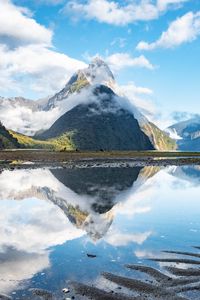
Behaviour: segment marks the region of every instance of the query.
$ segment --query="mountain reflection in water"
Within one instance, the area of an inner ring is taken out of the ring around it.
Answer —
[[[131,253],[141,260],[147,250],[135,249],[133,245],[140,247],[155,235],[154,228],[154,217],[151,211],[156,199],[161,196],[160,191],[166,192],[169,186],[176,187],[177,191],[184,187],[193,189],[198,186],[200,171],[199,167],[184,167],[161,169],[157,167],[129,168],[41,169],[31,169],[10,171],[5,170],[0,175],[0,293],[8,294],[15,292],[14,297],[25,295],[29,288],[34,286],[53,289],[58,288],[61,292],[66,279],[83,279],[84,272],[75,270],[76,266],[85,263],[85,267],[92,268],[82,257],[82,252],[97,251],[100,255],[99,263],[90,275],[93,279],[97,276],[98,268],[101,264],[111,268],[109,262],[119,260],[127,255],[122,251],[129,251],[127,258],[132,261]],[[71,260],[64,262],[59,256],[59,251],[70,257],[78,257],[76,262]],[[143,213],[143,222],[134,224],[135,230],[132,226],[133,217],[137,219]],[[58,261],[59,270],[62,274],[58,276],[53,273],[58,271],[54,261]],[[148,227],[144,226],[148,213],[150,217]],[[65,263],[69,273],[64,273]],[[155,212],[155,219],[161,219]],[[114,251],[118,251],[114,259]],[[106,258],[102,257],[105,250]],[[40,279],[44,277],[45,283]],[[45,271],[49,277],[45,277]],[[124,224],[128,224],[126,229]]]

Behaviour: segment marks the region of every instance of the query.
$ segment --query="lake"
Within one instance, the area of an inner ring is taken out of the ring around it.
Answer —
[[[0,295],[0,299],[74,299],[109,299],[118,299],[118,294],[126,294],[128,299],[171,299],[200,299],[200,250],[193,247],[200,247],[200,166],[162,167],[149,167],[103,168],[50,168],[5,170],[0,173]],[[128,277],[138,280],[130,287],[117,280],[124,277]],[[91,297],[92,290],[83,292],[83,287],[80,283],[97,288]],[[150,287],[155,287],[158,291],[156,298],[156,293],[153,289],[137,286],[139,281],[144,282]],[[100,294],[102,290],[106,290],[105,297]],[[131,264],[133,268],[127,268],[127,264]],[[150,268],[142,269],[142,265]],[[112,274],[120,276],[115,278]],[[73,286],[72,282],[78,283]],[[156,273],[155,269],[161,271]]]

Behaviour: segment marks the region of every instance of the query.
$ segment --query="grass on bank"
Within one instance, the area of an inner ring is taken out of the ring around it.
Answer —
[[[45,155],[47,158],[52,156],[56,157],[60,157],[71,158],[109,158],[118,159],[122,158],[126,159],[131,158],[147,158],[145,159],[152,158],[178,158],[184,157],[182,158],[193,157],[200,157],[200,152],[165,151],[159,151],[155,150],[151,151],[87,151],[69,150],[62,148],[58,150],[43,147],[39,149],[35,148],[19,149],[5,149],[0,152],[1,156],[8,155],[24,157],[27,155],[37,156],[41,156]]]
[[[74,149],[74,146],[72,142],[71,141],[70,135],[64,134],[58,137],[59,138],[54,138],[47,140],[38,140],[28,136],[19,133],[13,132],[15,131],[10,131],[13,137],[17,139],[21,147],[21,148],[30,149],[42,149],[58,151],[64,150],[69,151]]]

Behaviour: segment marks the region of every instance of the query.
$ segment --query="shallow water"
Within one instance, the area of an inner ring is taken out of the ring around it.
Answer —
[[[63,294],[62,289],[70,287],[70,282],[75,281],[84,283],[108,290],[115,287],[99,275],[104,271],[124,276],[135,277],[144,280],[144,275],[125,268],[124,264],[141,264],[151,266],[160,269],[173,263],[151,261],[147,258],[176,258],[177,254],[168,254],[161,251],[168,250],[194,252],[193,246],[200,246],[200,167],[196,166],[172,167],[167,168],[153,167],[118,168],[48,169],[5,170],[0,175],[0,294],[10,295],[14,299],[32,299],[32,288],[44,289],[53,292],[57,299],[64,299],[68,296]],[[196,293],[188,295],[189,299],[199,299]],[[178,268],[188,268],[186,264],[182,262]]]

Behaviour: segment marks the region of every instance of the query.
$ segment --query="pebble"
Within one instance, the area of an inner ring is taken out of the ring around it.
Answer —
[[[86,255],[90,258],[96,258],[98,256],[93,254],[92,254],[88,254]]]

